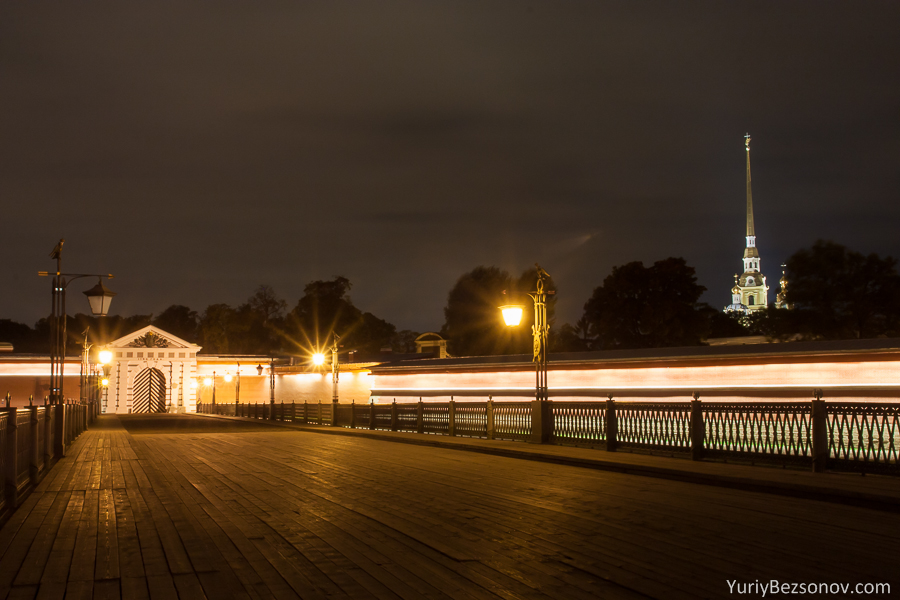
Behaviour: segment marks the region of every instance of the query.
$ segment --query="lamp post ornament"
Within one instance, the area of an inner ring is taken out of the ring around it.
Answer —
[[[270,378],[270,404],[274,405],[275,401],[275,357],[271,358],[270,367],[269,380]]]
[[[339,360],[338,356],[339,350],[339,344],[340,336],[333,332],[332,357],[332,368],[333,390],[333,395],[332,399],[333,403],[339,403],[339,398],[338,388],[339,380]]]
[[[545,279],[549,279],[549,274],[536,263],[537,273],[536,290],[528,295],[533,299],[535,314],[533,328],[533,360],[536,370],[536,401],[548,401],[547,377],[549,325],[547,321],[547,294],[545,290]]]
[[[548,273],[536,263],[536,270],[537,278],[535,291],[528,294],[534,304],[534,323],[532,327],[533,339],[533,361],[536,373],[535,400],[540,402],[548,400],[547,374],[549,326],[547,315],[547,296],[556,292],[545,290],[545,281],[550,278]],[[504,320],[508,326],[516,326],[520,324],[523,311],[522,305],[510,304],[499,307],[502,311]]]

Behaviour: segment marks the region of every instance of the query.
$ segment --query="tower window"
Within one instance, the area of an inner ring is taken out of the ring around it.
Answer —
[[[755,305],[755,297],[751,295],[751,296],[748,297],[748,306],[752,306]]]

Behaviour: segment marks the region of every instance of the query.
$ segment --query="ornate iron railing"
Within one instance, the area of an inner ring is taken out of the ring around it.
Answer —
[[[454,403],[454,435],[461,436],[486,438],[488,429],[488,420],[487,416],[488,406],[488,402]]]
[[[407,432],[417,432],[418,428],[418,405],[406,403],[404,404],[394,404],[393,406],[396,413],[396,421],[395,430]]]
[[[616,402],[617,441],[621,447],[630,447],[679,451],[689,451],[691,446],[690,415],[690,403],[627,402]]]
[[[607,437],[606,402],[553,402],[551,406],[552,424],[551,441],[555,443],[604,443]]]
[[[440,403],[425,403],[423,406],[422,427],[423,433],[442,434],[449,434],[450,416],[450,404],[445,401]]]
[[[243,416],[321,425],[333,424],[349,427],[509,440],[599,446],[611,451],[623,449],[689,453],[696,460],[707,458],[732,459],[813,466],[814,470],[833,469],[900,474],[900,403],[876,403],[826,402],[819,399],[808,402],[632,402],[610,401],[562,402],[431,402],[379,404],[335,404],[240,405],[231,413]],[[228,409],[199,405],[198,411],[228,414]]]
[[[530,402],[493,402],[493,439],[505,439],[517,441],[527,441],[532,433],[532,407]]]
[[[778,459],[784,462],[807,462],[812,455],[812,416],[810,403],[780,402],[759,402],[755,403],[703,403],[703,420],[705,424],[704,449],[709,456],[743,455],[755,459]]]
[[[833,467],[876,472],[882,471],[886,472],[895,471],[900,460],[900,404],[841,403],[828,403],[827,430],[830,461]]]

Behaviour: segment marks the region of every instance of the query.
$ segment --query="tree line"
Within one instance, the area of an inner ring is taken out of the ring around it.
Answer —
[[[153,325],[189,342],[201,345],[203,354],[280,355],[308,355],[331,343],[331,333],[337,331],[345,348],[358,350],[363,354],[373,354],[388,346],[406,352],[415,336],[410,332],[397,332],[394,325],[356,307],[349,296],[351,282],[342,276],[330,281],[313,281],[305,286],[304,294],[291,310],[269,285],[260,285],[248,299],[237,306],[221,303],[211,304],[201,313],[179,303],[168,307],[158,315],[145,315],[96,317],[82,313],[67,317],[67,354],[79,352],[86,329],[90,343],[102,344],[149,325]],[[8,320],[0,320],[0,339],[12,342],[17,352],[48,352],[50,325],[48,317],[38,321],[33,328]]]
[[[762,334],[776,340],[850,339],[900,336],[900,279],[895,258],[861,254],[834,242],[818,241],[812,247],[799,250],[787,260],[785,302],[790,308],[776,308],[773,304],[748,316],[719,310],[699,300],[706,288],[698,283],[695,270],[683,258],[669,257],[647,266],[637,261],[615,267],[585,302],[581,317],[574,323],[556,324],[556,294],[548,295],[551,352],[563,352],[703,345],[708,338]],[[397,329],[395,325],[355,306],[350,296],[351,282],[345,277],[309,282],[293,309],[267,285],[260,285],[242,305],[210,304],[201,314],[183,305],[172,305],[157,315],[112,316],[101,318],[80,314],[68,317],[69,353],[78,353],[86,329],[91,343],[103,343],[151,324],[198,345],[208,354],[304,355],[331,343],[331,332],[339,333],[344,351],[351,349],[370,356],[388,348],[397,353],[415,353],[414,340],[418,332]],[[456,356],[530,353],[533,316],[528,295],[537,280],[534,267],[516,277],[495,266],[480,266],[462,275],[448,293],[441,333],[448,341],[450,352]],[[48,318],[31,326],[0,318],[0,341],[12,342],[18,352],[47,352],[50,329]],[[525,305],[523,323],[513,328],[504,326],[498,306],[515,303]],[[552,278],[545,284],[550,292],[557,291]]]
[[[711,338],[763,335],[773,340],[829,340],[886,337],[900,337],[900,279],[895,258],[865,255],[833,242],[819,240],[809,248],[799,250],[786,261],[784,298],[787,308],[776,308],[774,303],[749,315],[725,312],[699,301],[706,288],[697,282],[696,272],[683,258],[669,257],[647,266],[637,261],[615,267],[585,302],[582,315],[575,323],[555,324],[554,295],[549,302],[550,351],[557,352],[652,348],[701,345]],[[533,270],[524,272],[517,280],[496,267],[479,267],[461,277],[448,296],[443,333],[449,340],[450,352],[459,355],[528,353],[531,337],[529,321],[515,333],[504,331],[496,308],[505,298],[501,291],[510,288],[525,290],[535,282]]]

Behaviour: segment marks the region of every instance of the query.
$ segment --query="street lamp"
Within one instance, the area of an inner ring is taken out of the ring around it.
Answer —
[[[113,356],[111,351],[105,349],[99,351],[97,357],[103,373],[100,383],[100,388],[96,390],[99,395],[104,396],[108,393],[108,388],[110,379],[111,369],[110,364]],[[104,400],[104,412],[108,403],[108,398],[101,398],[98,400]]]
[[[333,340],[332,349],[332,368],[333,390],[332,402],[336,405],[339,401],[338,386],[339,380],[339,359],[338,355],[339,351],[339,347],[338,343],[341,338],[336,333],[332,333]]]
[[[102,285],[102,278],[113,278],[111,274],[102,275],[98,274],[72,274],[62,273],[61,266],[61,256],[64,239],[61,239],[49,256],[57,261],[57,267],[52,283],[51,336],[51,357],[50,400],[52,404],[60,404],[63,400],[63,380],[66,345],[66,307],[65,303],[67,286],[74,280],[86,277],[98,277],[98,284],[83,294],[87,296],[93,316],[106,316],[112,299],[116,294]],[[38,276],[50,276],[48,271],[40,271]]]
[[[535,365],[536,377],[535,400],[540,402],[548,400],[547,372],[548,362],[548,344],[549,326],[547,318],[547,296],[553,294],[553,291],[545,292],[545,280],[550,279],[546,271],[536,264],[537,270],[536,290],[527,295],[533,299],[535,315],[532,329],[533,335],[533,361]],[[499,307],[507,326],[516,326],[520,324],[524,308],[520,305],[507,305]]]

